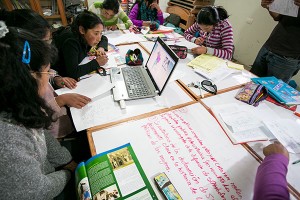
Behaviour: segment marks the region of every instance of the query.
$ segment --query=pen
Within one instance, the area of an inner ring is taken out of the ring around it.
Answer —
[[[204,98],[203,92],[201,86],[199,87],[201,98]]]
[[[297,160],[293,162],[291,163],[294,164],[300,163],[300,160]]]

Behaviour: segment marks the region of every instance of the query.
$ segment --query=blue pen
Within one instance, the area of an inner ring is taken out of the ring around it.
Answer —
[[[293,162],[291,163],[294,164],[300,163],[300,160],[297,160]]]

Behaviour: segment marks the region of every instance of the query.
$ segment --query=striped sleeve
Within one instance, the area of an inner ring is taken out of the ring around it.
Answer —
[[[185,31],[184,34],[185,39],[191,42],[194,42],[195,38],[194,36],[196,32],[200,30],[199,25],[196,23],[195,23]]]
[[[218,57],[226,59],[231,60],[233,55],[233,46],[234,48],[233,39],[233,30],[231,24],[226,20],[225,19],[221,25],[221,33],[220,31],[221,39],[221,48],[217,49],[214,49],[213,55]]]
[[[127,30],[130,26],[134,25],[133,24],[132,22],[120,6],[119,11],[118,18],[123,22]]]

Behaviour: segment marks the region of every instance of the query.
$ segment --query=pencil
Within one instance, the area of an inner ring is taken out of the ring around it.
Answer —
[[[300,160],[297,160],[293,162],[291,163],[294,164],[300,163]]]

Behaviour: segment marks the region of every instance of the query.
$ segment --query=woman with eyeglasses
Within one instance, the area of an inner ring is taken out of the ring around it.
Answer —
[[[129,17],[132,21],[134,25],[139,27],[146,26],[150,26],[154,21],[157,26],[162,25],[164,21],[162,12],[159,5],[158,0],[136,0],[130,11]]]
[[[120,4],[118,0],[99,0],[101,1],[96,1],[89,7],[89,11],[90,11],[98,15],[102,21],[104,25],[107,30],[115,30],[119,27],[116,26],[121,22],[126,26],[122,29],[129,29],[129,27],[133,24],[126,14],[120,6]]]
[[[70,118],[67,114],[67,110],[64,106],[74,107],[81,108],[91,101],[88,97],[81,95],[73,93],[60,95],[57,95],[54,90],[50,84],[48,84],[47,92],[45,94],[43,98],[45,99],[47,103],[55,112],[54,116],[58,118],[54,123],[53,121],[50,131],[56,138],[62,138],[66,136],[74,131],[73,125]],[[31,10],[27,9],[15,9],[17,10],[10,11],[0,10],[0,20],[4,20],[7,26],[19,27],[32,32],[39,39],[41,39],[49,43],[49,40],[51,37],[50,27],[47,21],[41,16],[37,13]],[[66,87],[71,89],[76,87],[76,80],[72,78],[62,77],[56,74],[54,70],[53,70],[47,74],[50,78],[50,81],[55,88]]]
[[[54,33],[53,34],[53,42],[58,50],[58,58],[57,62],[53,65],[53,69],[55,69],[60,75],[65,76],[71,77],[77,80],[80,77],[90,73],[98,70],[102,66],[106,64],[108,60],[106,53],[108,46],[108,40],[106,36],[102,35],[103,29],[104,28],[103,23],[99,17],[95,14],[89,11],[82,11],[74,20],[71,26],[63,27]],[[99,52],[95,58],[89,62],[81,65],[82,60],[87,56],[89,52],[92,48],[97,48],[98,52]]]
[[[52,199],[59,195],[67,184],[77,165],[72,159],[71,155],[65,148],[60,146],[59,142],[46,130],[50,127],[53,120],[53,112],[47,105],[43,98],[46,89],[49,81],[48,73],[50,69],[49,65],[55,54],[50,45],[22,29],[8,28],[3,21],[0,21],[0,95],[1,99],[0,110],[0,161],[0,181],[1,195],[7,199]],[[72,196],[68,199],[74,199],[76,196]]]
[[[222,58],[230,60],[232,59],[233,51],[234,47],[233,40],[233,30],[231,25],[228,19],[229,16],[224,8],[220,6],[207,6],[202,8],[199,12],[197,16],[197,22],[195,23],[189,28],[184,32],[185,39],[200,46],[190,49],[192,53],[197,55],[204,54],[213,55]],[[195,32],[199,32],[199,36],[195,37]]]

